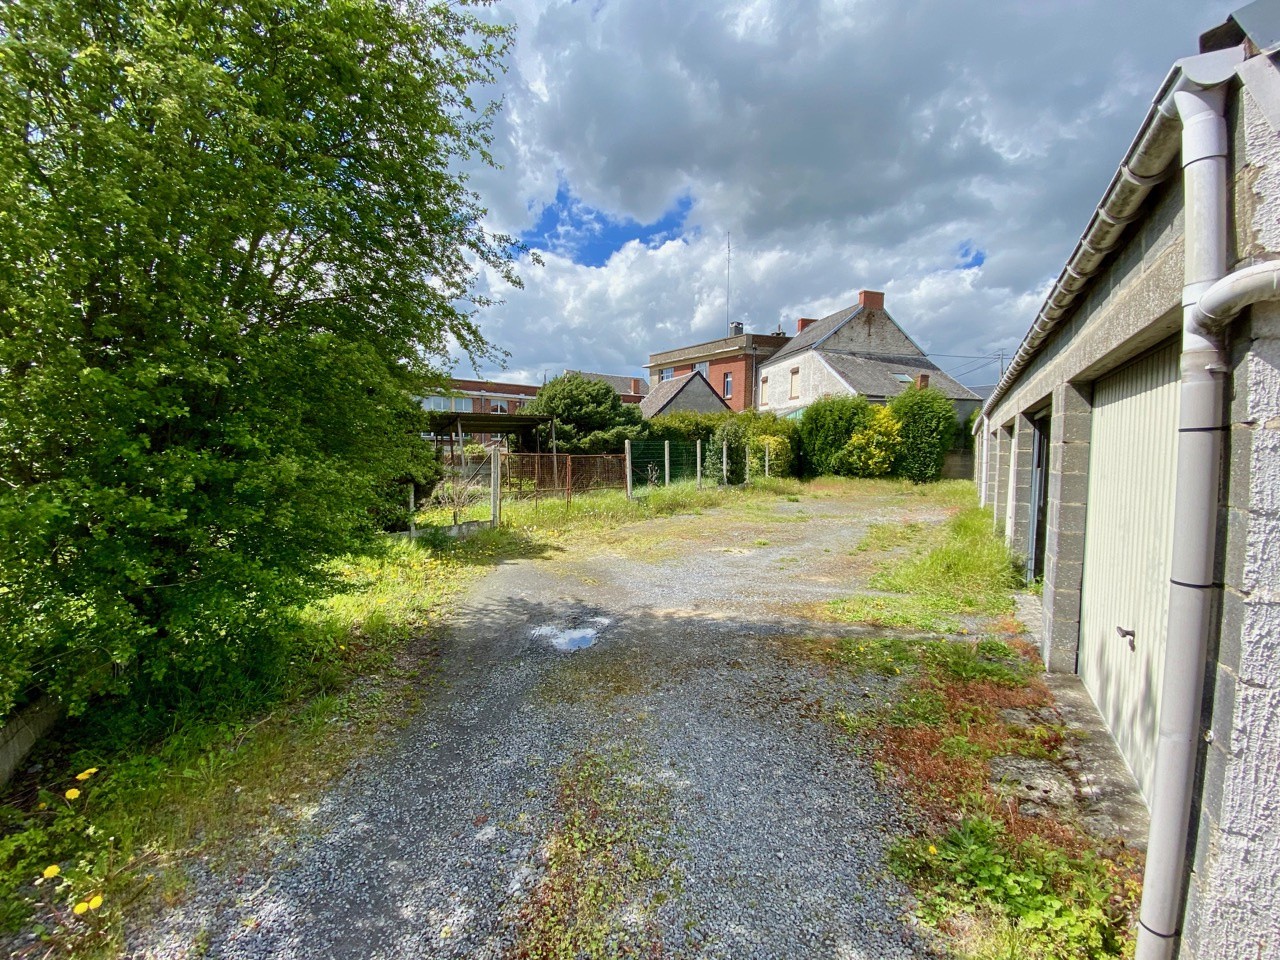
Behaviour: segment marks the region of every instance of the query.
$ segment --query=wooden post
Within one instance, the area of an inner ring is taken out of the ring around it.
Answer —
[[[699,438],[696,442],[696,473],[697,489],[702,489],[702,442]]]
[[[626,496],[629,501],[633,498],[632,453],[631,440],[627,438],[624,442],[625,454],[625,482]]]
[[[728,451],[729,449],[727,440],[725,440],[722,445],[722,479],[724,484],[728,485]]]
[[[670,440],[664,441],[664,486],[670,486]]]
[[[566,459],[566,505],[570,504],[572,499],[572,465],[573,459],[572,455],[568,455]]]
[[[416,526],[415,522],[416,504],[416,488],[414,482],[410,480],[408,496],[409,516],[409,535],[412,540],[416,535]]]
[[[491,528],[496,528],[500,525],[501,515],[501,452],[499,447],[492,448],[491,471]]]
[[[559,483],[558,454],[555,426],[556,421],[553,417],[551,424],[552,455],[553,457],[553,486],[558,489]]]

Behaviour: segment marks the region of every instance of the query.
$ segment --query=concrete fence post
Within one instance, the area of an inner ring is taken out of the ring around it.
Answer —
[[[765,467],[765,474],[766,478],[770,477],[770,444],[767,439],[764,443],[764,449],[765,457],[764,461]]]
[[[749,441],[744,441],[744,485],[748,483],[750,479],[749,450]]]
[[[625,458],[625,484],[626,496],[628,500],[633,499],[632,451],[631,440],[627,438],[624,442]]]
[[[409,521],[409,535],[411,539],[416,536],[416,525],[415,521],[416,507],[416,485],[410,480],[408,495]]]
[[[499,447],[493,447],[491,457],[491,529],[500,526],[501,516],[501,452]]]
[[[566,467],[565,471],[566,483],[566,504],[571,504],[572,498],[572,477],[573,455],[566,455]]]
[[[702,489],[702,442],[699,438],[696,442],[696,477],[697,489]]]
[[[724,440],[722,446],[722,479],[724,484],[728,485],[728,451],[729,449],[727,440]]]
[[[670,440],[664,441],[664,486],[670,486]]]

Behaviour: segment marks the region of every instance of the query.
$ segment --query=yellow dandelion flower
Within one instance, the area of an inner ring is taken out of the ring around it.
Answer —
[[[71,788],[66,791],[64,795],[67,800],[75,800],[81,795],[81,791],[76,788]]]
[[[79,781],[84,781],[88,779],[98,772],[98,768],[92,767],[76,775],[75,779]]]
[[[36,807],[37,811],[42,811],[47,809],[47,803],[42,801]]]
[[[77,916],[82,915],[88,911],[90,905],[86,902],[82,901],[76,904],[73,908],[73,913],[77,915]]]
[[[931,856],[935,856],[938,852],[936,846],[931,843],[928,848],[928,851]]]
[[[100,894],[95,894],[88,902],[88,908],[91,910],[97,910],[102,906],[103,898]]]
[[[42,874],[45,879],[51,879],[57,876],[60,872],[60,865],[54,864],[45,868]]]

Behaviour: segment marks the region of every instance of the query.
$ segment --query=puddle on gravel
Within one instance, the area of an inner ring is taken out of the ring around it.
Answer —
[[[545,640],[555,649],[564,652],[573,651],[592,646],[595,642],[600,629],[609,624],[610,619],[602,617],[591,617],[582,622],[592,626],[567,626],[545,625],[534,628],[531,635],[535,638]]]

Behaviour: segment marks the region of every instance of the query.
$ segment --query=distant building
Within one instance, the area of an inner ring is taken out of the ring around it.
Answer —
[[[738,412],[755,407],[759,365],[788,343],[791,338],[784,334],[765,334],[743,333],[742,324],[736,323],[729,337],[652,354],[646,367],[650,371],[650,392],[661,384],[695,372],[700,373],[729,408]]]
[[[639,406],[646,419],[662,414],[678,412],[709,413],[726,413],[730,411],[728,404],[718,394],[699,370],[661,381],[655,385]]]
[[[588,380],[606,383],[614,388],[624,403],[633,404],[639,404],[649,392],[649,384],[646,379],[621,375],[614,375],[565,369],[565,375],[574,374]]]
[[[866,290],[860,292],[858,303],[821,319],[799,318],[796,335],[761,364],[758,409],[784,416],[799,412],[822,396],[861,395],[874,402],[884,402],[914,385],[926,385],[938,390],[956,404],[958,418],[963,421],[981,404],[978,396],[939,369],[884,308],[884,293]]]
[[[431,411],[484,414],[513,414],[519,411],[537,395],[539,386],[454,378],[449,381],[448,394],[440,394],[424,397],[421,402],[424,409]],[[468,439],[481,443],[488,443],[493,435],[485,433],[464,436]]]

